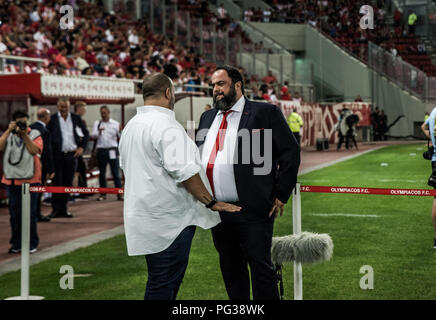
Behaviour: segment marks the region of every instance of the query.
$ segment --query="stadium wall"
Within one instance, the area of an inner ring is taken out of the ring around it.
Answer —
[[[288,50],[293,51],[305,51],[305,31],[306,29],[304,24],[271,23],[251,22],[250,21],[250,25],[266,34],[278,43],[284,47]]]
[[[346,100],[360,94],[364,101],[372,102],[381,109],[383,109],[388,116],[388,124],[401,115],[405,115],[388,133],[393,136],[406,136],[414,134],[414,123],[423,121],[425,111],[432,109],[431,105],[426,103],[411,95],[384,77],[369,69],[367,65],[361,62],[349,54],[324,36],[311,26],[306,25],[305,39],[306,57],[306,63],[314,65],[314,77],[321,80],[321,87],[317,90],[323,90],[322,86],[325,85],[337,91],[342,93]]]
[[[284,55],[280,54],[274,54],[258,53],[254,55],[250,53],[238,53],[237,56],[238,65],[242,66],[246,70],[251,74],[256,74],[261,79],[266,76],[268,71],[267,68],[272,71],[273,75],[277,78],[279,82],[289,81],[290,83],[294,83],[295,73],[295,59],[293,55],[288,54]],[[253,58],[255,62],[255,66],[253,66]],[[269,59],[268,65],[267,64],[267,59]],[[281,80],[281,74],[283,78]],[[280,63],[280,58],[282,60]]]

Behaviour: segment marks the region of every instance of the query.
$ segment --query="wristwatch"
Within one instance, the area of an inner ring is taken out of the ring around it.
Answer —
[[[206,206],[206,208],[210,208],[212,207],[218,202],[216,198],[214,197],[212,197],[212,199]]]

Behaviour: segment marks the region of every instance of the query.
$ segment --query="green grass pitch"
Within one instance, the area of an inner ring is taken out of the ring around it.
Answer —
[[[436,251],[433,247],[433,229],[430,216],[433,197],[302,193],[302,230],[330,234],[334,244],[333,259],[321,265],[303,265],[303,299],[436,299]],[[143,299],[146,281],[146,265],[144,257],[127,257],[124,235],[117,237],[32,266],[30,274],[30,295],[42,295],[47,299]],[[426,183],[431,171],[430,161],[422,159],[423,144],[390,146],[335,165],[306,174],[298,179],[302,185],[313,185],[391,188],[430,188]],[[188,268],[177,299],[228,299],[219,269],[217,254],[213,246],[210,231],[197,228],[192,247]],[[20,271],[0,276],[0,299],[20,294]],[[276,220],[274,235],[279,236],[292,233],[292,204],[289,200],[284,215]],[[76,274],[91,274],[90,277],[74,277],[74,289],[61,289],[59,284],[63,275],[59,272],[61,265],[72,265]],[[293,299],[293,264],[284,266],[285,299]],[[374,273],[373,289],[362,289],[359,284],[364,274],[359,269],[365,265],[371,266]]]

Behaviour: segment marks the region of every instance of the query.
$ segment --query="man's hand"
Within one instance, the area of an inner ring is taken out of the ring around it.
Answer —
[[[211,206],[211,210],[216,211],[235,212],[239,212],[242,208],[238,206],[224,202],[217,202],[212,208]]]
[[[8,130],[11,132],[13,132],[15,130],[16,126],[17,126],[15,121],[11,121],[8,126]]]
[[[77,148],[76,153],[75,151],[74,157],[78,157],[82,155],[84,150],[82,147],[78,147],[80,148]]]
[[[27,128],[23,130],[18,127],[16,130],[17,133],[19,137],[23,138],[26,134],[27,136]]]
[[[272,214],[274,214],[274,218],[277,218],[277,214],[279,210],[280,212],[280,216],[284,215],[283,214],[284,207],[284,203],[279,200],[276,197],[275,202],[268,216],[271,217]]]
[[[54,178],[55,174],[55,172],[51,173],[47,173],[46,181],[47,180],[52,180]]]

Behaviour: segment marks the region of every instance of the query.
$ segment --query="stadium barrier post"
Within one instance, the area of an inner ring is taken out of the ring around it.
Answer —
[[[22,184],[21,193],[22,198],[21,227],[21,296],[18,296],[5,299],[8,300],[41,300],[45,297],[37,296],[29,296],[29,261],[30,231],[31,209],[31,203],[30,186],[27,182],[26,184]]]
[[[301,196],[300,189],[301,185],[297,182],[293,191],[292,204],[293,208],[292,212],[293,216],[293,233],[296,234],[301,233]],[[294,300],[303,300],[303,292],[302,271],[302,263],[294,261]]]

